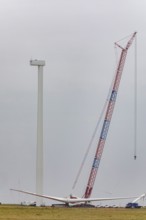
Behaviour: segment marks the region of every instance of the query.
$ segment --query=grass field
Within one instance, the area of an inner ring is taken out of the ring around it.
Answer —
[[[0,220],[146,220],[146,208],[136,209],[113,208],[62,208],[42,207],[37,207],[17,206],[1,205],[0,208]]]

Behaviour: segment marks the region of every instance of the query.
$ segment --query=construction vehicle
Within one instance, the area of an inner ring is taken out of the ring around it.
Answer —
[[[139,200],[143,199],[144,201],[144,199],[146,195],[146,194],[143,194],[131,202],[127,203],[125,207],[126,208],[140,208],[143,207],[138,204],[138,202]]]
[[[129,202],[131,203],[128,203],[126,204],[126,208],[141,208],[141,206],[137,203]]]

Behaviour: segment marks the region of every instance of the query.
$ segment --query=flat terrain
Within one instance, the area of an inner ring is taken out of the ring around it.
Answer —
[[[0,208],[0,220],[53,220],[104,220],[146,220],[146,208],[136,209],[115,208],[62,208],[42,207],[35,207],[19,206],[5,205],[1,205]]]

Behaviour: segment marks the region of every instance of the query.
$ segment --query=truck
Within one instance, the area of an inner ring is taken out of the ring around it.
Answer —
[[[134,202],[135,203],[132,202],[128,202],[130,203],[127,203],[125,208],[141,208],[141,207],[138,203]]]

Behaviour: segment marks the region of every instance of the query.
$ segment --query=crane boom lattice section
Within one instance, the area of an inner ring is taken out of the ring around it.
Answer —
[[[106,139],[110,124],[113,113],[116,100],[120,82],[124,66],[128,50],[131,45],[136,34],[136,31],[132,36],[130,40],[128,42],[125,48],[123,48],[119,45],[116,42],[116,45],[122,49],[119,61],[117,68],[114,82],[109,101],[106,112],[105,117],[102,128],[98,144],[91,170],[88,181],[84,196],[84,198],[89,198],[91,195],[94,184],[99,166],[103,151]]]

